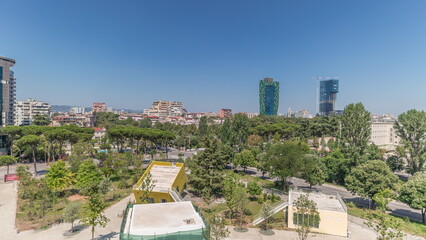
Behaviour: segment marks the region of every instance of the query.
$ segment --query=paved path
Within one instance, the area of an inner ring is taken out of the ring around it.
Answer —
[[[17,201],[17,193],[16,182],[10,182],[6,183],[0,183],[0,217],[1,235],[0,239],[12,239],[16,236],[15,223],[15,217]]]

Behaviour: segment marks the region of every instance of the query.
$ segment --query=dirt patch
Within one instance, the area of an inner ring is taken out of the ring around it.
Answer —
[[[76,194],[69,196],[67,199],[70,201],[75,201],[82,200],[87,198],[88,197],[77,194]]]

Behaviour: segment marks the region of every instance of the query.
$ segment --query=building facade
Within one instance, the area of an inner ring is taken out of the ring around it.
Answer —
[[[326,80],[322,80],[320,81],[319,92],[319,115],[324,116],[333,115],[336,109],[335,107],[337,96],[338,91],[339,93],[339,80],[335,79],[330,79]]]
[[[106,112],[107,110],[106,103],[102,103],[96,102],[92,104],[92,113],[101,112]]]
[[[219,115],[220,118],[231,118],[232,116],[232,110],[230,109],[221,109]]]
[[[182,102],[170,101],[155,101],[149,109],[144,109],[144,114],[149,116],[164,117],[177,116],[181,116],[186,113],[185,109],[183,109],[183,104]]]
[[[83,107],[71,107],[69,111],[70,114],[84,114],[85,112],[85,108]]]
[[[0,103],[1,121],[0,125],[4,126],[9,125],[14,125],[15,110],[14,105],[15,107],[16,93],[16,80],[14,77],[14,72],[9,68],[13,67],[16,61],[12,59],[0,56],[0,82],[1,80],[0,89],[1,96],[0,99]]]
[[[278,114],[279,96],[279,82],[274,81],[272,78],[265,78],[262,80],[260,80],[259,86],[260,114],[265,115],[270,115],[275,116]]]
[[[36,115],[45,115],[50,116],[51,112],[51,107],[48,103],[40,101],[38,101],[34,99],[29,99],[25,101],[16,101],[15,114],[14,124],[18,126],[24,126],[31,125]]]
[[[380,148],[385,150],[389,152],[395,151],[396,147],[400,144],[400,140],[396,133],[394,126],[396,120],[394,116],[388,115],[384,115],[382,116],[373,116],[371,123],[371,142],[378,146]]]

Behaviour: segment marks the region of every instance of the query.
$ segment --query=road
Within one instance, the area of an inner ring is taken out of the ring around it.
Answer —
[[[361,206],[368,207],[369,201],[354,194],[353,194],[343,187],[341,187],[329,184],[324,184],[321,186],[316,186],[312,188],[318,190],[319,190],[326,194],[334,194],[339,193],[342,198],[346,200],[354,203]],[[392,201],[388,206],[388,208],[392,214],[402,217],[407,217],[413,220],[421,222],[422,218],[421,212],[422,211],[410,208],[408,205],[397,201]],[[291,178],[289,181],[289,185],[301,188],[309,189],[309,185],[303,179],[295,178]],[[245,172],[253,176],[261,177],[262,173],[255,168],[249,167]],[[272,178],[267,178],[267,180],[274,181],[278,179]]]

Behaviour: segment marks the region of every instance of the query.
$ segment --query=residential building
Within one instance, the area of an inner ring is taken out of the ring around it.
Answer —
[[[270,115],[277,116],[278,112],[279,98],[279,82],[274,81],[272,78],[265,78],[262,80],[260,80],[259,87],[260,114],[265,115]]]
[[[155,101],[149,109],[144,109],[144,114],[150,116],[164,117],[175,116],[181,116],[186,113],[185,109],[183,109],[183,104],[182,102],[170,101]]]
[[[92,104],[92,113],[101,112],[106,112],[107,110],[106,103],[105,103],[96,102]]]
[[[371,125],[371,142],[378,146],[380,148],[390,152],[395,150],[400,143],[400,139],[397,135],[394,126],[396,119],[393,115],[384,115],[382,116],[372,116]]]
[[[206,224],[200,214],[190,201],[183,202],[158,203],[152,204],[139,204],[129,205],[124,214],[120,234],[120,239],[123,240],[146,239],[163,239],[186,240],[202,240],[206,239],[205,236]]]
[[[232,110],[230,109],[221,109],[219,115],[220,118],[231,118],[232,116]]]
[[[136,203],[142,203],[140,199],[144,190],[140,188],[147,174],[151,174],[151,181],[154,185],[153,189],[149,194],[149,201],[152,203],[156,203],[173,202],[180,201],[180,194],[183,190],[184,186],[186,182],[186,176],[183,162],[182,163],[162,162],[158,161],[152,161],[142,176],[136,184],[133,189],[134,194]]]
[[[308,111],[310,110],[308,110],[292,111],[290,107],[287,112],[287,113],[286,117],[290,117],[303,118],[313,118],[312,114]]]
[[[94,129],[94,134],[92,138],[93,140],[97,140],[98,142],[99,143],[100,143],[102,139],[106,134],[106,130],[107,129],[103,128],[92,127],[93,131]]]
[[[9,68],[13,67],[16,62],[14,59],[3,57],[0,56],[0,82],[1,80],[0,89],[1,96],[0,99],[1,126],[12,125],[14,124],[15,110],[14,105],[15,107],[16,93],[16,80],[14,76],[14,72]]]
[[[335,79],[325,79],[327,80],[322,80],[320,81],[319,92],[319,115],[323,116],[327,116],[332,115],[336,110],[335,104],[336,105],[337,94],[339,91],[339,80]]]
[[[257,116],[260,114],[258,113],[244,112],[238,112],[238,114],[243,114],[247,116],[248,118],[252,118]]]
[[[82,127],[93,127],[95,122],[95,118],[94,114],[88,113],[90,114],[68,114],[53,116],[52,119],[52,126],[75,125]]]
[[[335,195],[329,195],[319,192],[304,192],[300,190],[292,190],[289,192],[288,219],[288,228],[297,228],[298,223],[304,221],[309,221],[313,232],[347,237],[348,231],[348,215],[346,206],[339,194]],[[297,209],[294,204],[295,202],[302,194],[307,194],[309,200],[315,201],[320,217],[320,222],[310,218],[310,215],[304,215],[297,213]]]
[[[42,101],[38,101],[34,99],[31,98],[25,101],[16,101],[15,113],[15,117],[14,121],[15,125],[20,126],[24,126],[31,125],[36,115],[45,115],[50,116],[51,112],[51,106],[47,103]]]
[[[69,111],[70,114],[84,114],[85,112],[85,108],[83,107],[71,107]]]

